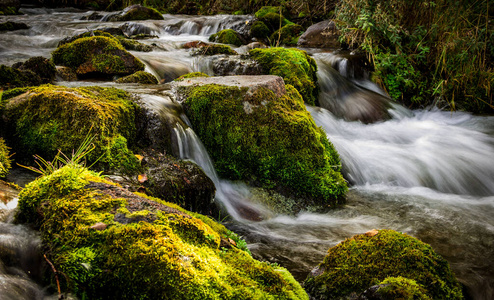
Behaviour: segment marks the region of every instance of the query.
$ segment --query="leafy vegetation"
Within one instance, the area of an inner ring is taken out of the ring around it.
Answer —
[[[337,5],[335,18],[341,31],[343,40],[351,47],[359,47],[366,51],[375,68],[373,79],[388,91],[392,98],[412,107],[419,107],[430,105],[433,100],[442,105],[446,105],[451,109],[463,109],[476,112],[494,112],[492,88],[494,81],[494,35],[493,24],[489,20],[489,0],[465,1],[452,1],[438,0],[434,1],[406,0],[381,1],[369,0],[361,0],[357,1],[343,0]]]
[[[376,235],[357,235],[328,250],[328,254],[319,266],[320,274],[315,276],[309,276],[304,283],[305,288],[311,296],[320,299],[338,299],[343,298],[353,292],[360,293],[368,288],[381,282],[390,283],[391,287],[383,288],[387,295],[398,294],[424,294],[432,299],[463,299],[462,290],[460,285],[454,276],[446,260],[434,252],[429,245],[405,234],[390,230],[379,230]],[[391,279],[387,277],[402,277],[407,279]]]
[[[328,206],[341,203],[347,188],[345,180],[341,177],[339,157],[336,151],[329,142],[324,131],[316,126],[307,110],[299,93],[290,85],[286,85],[287,95],[277,97],[271,90],[261,88],[246,94],[247,89],[217,85],[206,85],[190,88],[185,105],[186,112],[196,132],[212,157],[219,175],[231,179],[242,179],[271,189],[277,188],[301,197],[306,197],[310,202]]]

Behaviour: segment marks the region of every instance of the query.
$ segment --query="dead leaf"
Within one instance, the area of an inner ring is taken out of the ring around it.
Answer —
[[[374,229],[372,230],[371,230],[365,233],[366,236],[371,237],[376,235],[380,232],[378,230]]]
[[[147,181],[148,179],[146,174],[140,174],[139,173],[138,178],[139,183],[143,183]]]

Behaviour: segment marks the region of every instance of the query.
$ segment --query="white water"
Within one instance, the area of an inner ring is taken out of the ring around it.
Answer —
[[[309,108],[316,122],[325,129],[330,140],[340,153],[346,178],[354,184],[348,195],[348,204],[327,214],[303,213],[296,216],[271,216],[263,208],[250,203],[251,194],[245,185],[228,182],[218,178],[203,146],[190,128],[177,127],[176,133],[181,145],[180,156],[197,162],[215,182],[218,191],[217,196],[236,221],[228,226],[245,236],[255,257],[279,263],[287,268],[300,280],[322,260],[328,248],[351,236],[376,228],[388,228],[408,233],[429,243],[449,261],[460,281],[466,285],[474,299],[494,299],[494,158],[494,121],[493,117],[481,117],[460,113],[441,112],[436,110],[411,112],[400,108],[390,110],[391,120],[366,125],[337,118],[325,109]],[[206,17],[167,16],[165,21],[139,21],[159,37],[142,41],[160,47],[149,53],[132,52],[147,64],[147,69],[161,79],[193,71],[209,69],[200,58],[191,57],[189,52],[178,47],[185,42],[195,40],[206,41],[209,34],[226,26],[228,16]],[[0,23],[6,20],[25,21],[32,29],[0,34],[0,63],[9,65],[36,55],[48,57],[63,37],[102,27],[123,25],[123,21],[111,23],[80,21],[80,17],[88,13],[32,9],[23,16],[0,16]],[[329,87],[340,79],[332,71],[324,72],[324,68],[320,68],[320,83]],[[248,221],[240,217],[247,207],[257,212],[265,219],[259,222]],[[15,299],[8,296],[6,281],[0,281],[0,298]],[[360,81],[358,86],[377,91],[369,81]],[[18,284],[28,289],[33,283],[21,278]],[[332,94],[328,101],[338,100],[348,92],[343,90],[340,96]],[[350,73],[341,62],[341,71],[350,78]],[[141,31],[143,26],[130,26],[128,30]],[[98,83],[73,82],[72,86]],[[148,99],[160,103],[160,97],[154,96]],[[364,98],[359,93],[352,101]],[[346,79],[346,85],[355,90],[350,84]],[[237,22],[246,22],[246,17]]]

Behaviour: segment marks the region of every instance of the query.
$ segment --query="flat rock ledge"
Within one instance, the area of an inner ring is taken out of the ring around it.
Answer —
[[[182,87],[199,86],[211,84],[215,84],[227,86],[235,86],[240,88],[247,87],[252,92],[262,87],[273,91],[278,98],[286,94],[285,84],[283,79],[281,77],[273,75],[242,75],[240,76],[228,76],[206,77],[195,77],[173,82],[172,86],[176,88]]]

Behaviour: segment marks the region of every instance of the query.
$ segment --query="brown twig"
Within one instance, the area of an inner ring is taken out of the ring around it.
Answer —
[[[59,281],[58,277],[58,273],[54,266],[51,262],[47,257],[46,254],[43,254],[44,257],[48,264],[50,265],[53,272],[55,276],[57,284],[58,292],[58,299],[60,300],[64,299],[64,296],[62,295]]]

